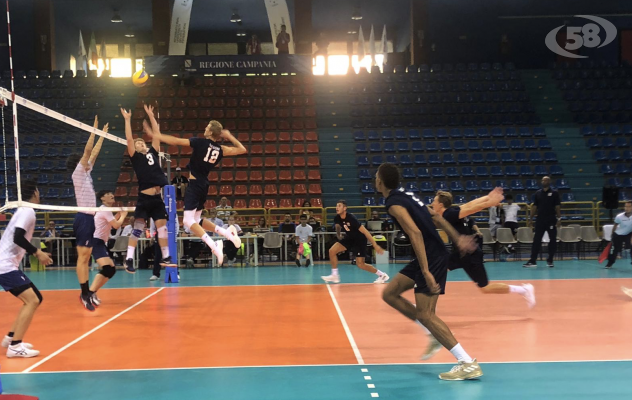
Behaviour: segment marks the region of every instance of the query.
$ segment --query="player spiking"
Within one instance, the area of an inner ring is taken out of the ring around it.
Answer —
[[[206,243],[217,257],[219,266],[223,261],[223,241],[213,241],[206,232],[209,231],[217,233],[227,238],[239,249],[242,245],[239,237],[228,230],[216,225],[208,219],[201,219],[201,215],[204,208],[209,186],[208,175],[221,161],[224,156],[237,156],[247,153],[246,148],[227,130],[216,120],[210,121],[205,130],[203,138],[195,137],[189,139],[179,138],[168,135],[161,134],[159,127],[154,115],[152,106],[145,105],[145,110],[150,120],[152,133],[155,138],[169,145],[176,145],[193,148],[189,166],[190,172],[189,181],[184,198],[184,216],[183,221],[184,227],[192,232]],[[217,142],[222,138],[230,141],[235,147],[221,145]]]

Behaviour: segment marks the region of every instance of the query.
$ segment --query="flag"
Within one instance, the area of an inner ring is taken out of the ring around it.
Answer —
[[[598,260],[600,264],[608,258],[612,246],[612,242],[610,242],[602,252]]]
[[[80,30],[79,39],[79,43],[77,51],[77,59],[76,57],[77,63],[77,69],[79,69],[83,70],[83,64],[85,55],[86,57],[86,52],[82,35],[81,31]]]
[[[359,31],[358,52],[358,62],[362,64],[362,61],[365,57],[365,43],[362,28],[361,25]]]
[[[106,47],[105,39],[103,39],[101,45],[101,50],[99,56],[101,58],[105,60],[107,58]]]
[[[98,64],[98,53],[96,45],[96,41],[95,37],[94,32],[92,32],[88,51],[88,58],[92,63],[95,66],[99,65]]]
[[[386,25],[384,25],[383,30],[381,42],[380,54],[383,54],[383,65],[387,65],[388,49],[387,37],[386,30]]]
[[[369,42],[369,50],[371,57],[371,66],[375,65],[375,61],[376,51],[375,45],[374,28],[372,24],[371,27]]]

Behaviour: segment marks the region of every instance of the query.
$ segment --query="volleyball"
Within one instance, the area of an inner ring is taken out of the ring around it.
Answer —
[[[133,74],[132,80],[133,84],[137,87],[142,87],[146,85],[149,79],[149,75],[143,70],[139,70]]]

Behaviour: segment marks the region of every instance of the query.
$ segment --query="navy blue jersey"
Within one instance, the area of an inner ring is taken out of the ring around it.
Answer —
[[[461,210],[459,206],[452,206],[445,210],[442,216],[447,221],[452,225],[459,234],[464,235],[470,235],[474,233],[472,228],[473,222],[469,217],[461,218],[459,216]]]
[[[158,186],[163,187],[169,184],[160,164],[159,154],[153,146],[151,146],[146,154],[135,152],[133,156],[129,156],[139,184],[139,190],[142,191],[152,187]]]
[[[423,202],[411,193],[407,193],[402,189],[392,190],[386,200],[385,205],[388,213],[391,206],[400,206],[406,209],[410,215],[418,229],[421,231],[424,241],[428,264],[432,271],[433,262],[445,262],[445,258],[448,254],[445,244],[437,231],[429,211]]]
[[[359,236],[365,236],[359,232],[360,227],[362,226],[355,216],[352,214],[347,212],[344,219],[341,218],[340,215],[336,215],[334,219],[334,223],[341,226],[342,230],[346,233],[346,237],[351,239],[355,239]]]
[[[211,139],[203,138],[189,138],[190,144],[193,151],[190,160],[189,166],[188,166],[191,173],[195,178],[205,182],[208,182],[208,176],[212,169],[216,167],[221,161],[223,157],[223,151],[221,145]]]

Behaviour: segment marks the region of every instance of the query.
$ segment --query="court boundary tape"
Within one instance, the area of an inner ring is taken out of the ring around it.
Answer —
[[[326,284],[328,291],[343,327],[345,332],[353,351],[357,361],[360,366],[365,364],[359,349],[354,339],[350,329],[342,312],[337,301],[333,292],[330,285]]]
[[[22,373],[31,373],[32,370],[40,366],[72,346],[90,335],[105,326],[119,317],[130,311],[148,299],[159,293],[166,288],[163,287],[150,294],[131,306],[112,317],[86,333],[77,338],[43,359],[22,371]]]
[[[281,368],[304,368],[327,367],[358,367],[358,364],[308,364],[302,365],[298,364],[296,365],[271,365],[239,366],[215,366],[160,368],[117,369],[87,370],[61,371],[7,372],[2,373],[3,376],[10,375],[27,375],[50,374],[89,373],[114,372],[130,372],[153,371],[192,370],[231,369]],[[617,362],[622,363],[632,362],[632,359],[624,359],[622,360],[558,360],[536,361],[502,361],[480,362],[480,364],[559,364],[566,363],[570,364],[577,363],[604,363],[608,362],[613,363]],[[432,363],[366,363],[361,365],[365,367],[411,366],[430,366],[455,365],[457,362],[436,362]]]

